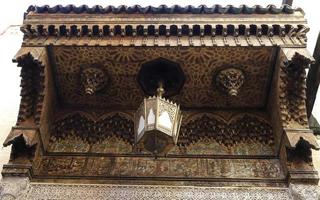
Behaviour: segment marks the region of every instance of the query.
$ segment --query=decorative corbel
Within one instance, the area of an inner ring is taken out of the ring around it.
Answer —
[[[314,60],[304,47],[300,49],[282,48],[283,56],[280,65],[280,79],[279,86],[280,92],[279,96],[280,102],[280,109],[282,122],[284,128],[289,128],[308,129],[308,122],[306,110],[306,74],[305,70]]]
[[[285,144],[287,151],[288,161],[291,163],[301,160],[307,163],[311,163],[312,161],[311,153],[311,149],[319,150],[320,148],[319,144],[318,144],[316,139],[313,134],[313,131],[312,131],[308,129],[284,129],[285,135]]]
[[[37,144],[38,141],[37,140],[36,135],[38,130],[36,129],[38,128],[30,127],[12,127],[12,128],[9,134],[3,144],[4,147],[8,146],[12,144],[14,145],[15,142],[21,138],[25,144],[25,146],[29,148]]]
[[[312,131],[308,129],[300,129],[302,130],[294,129],[285,129],[286,137],[286,147],[293,149],[296,148],[299,143],[299,142],[304,141],[308,148],[319,150],[320,148],[319,144],[318,144],[316,139],[314,136]]]
[[[17,175],[18,176],[23,176],[29,173],[30,166],[35,158],[35,155],[40,146],[39,144],[40,138],[45,138],[45,135],[40,137],[40,129],[45,130],[48,123],[40,123],[44,120],[50,120],[50,117],[42,119],[43,113],[50,113],[48,112],[43,112],[43,109],[52,109],[51,104],[45,108],[43,108],[47,101],[48,96],[45,97],[46,91],[50,86],[48,84],[47,70],[48,60],[46,48],[40,47],[22,47],[18,52],[13,59],[13,62],[16,62],[21,69],[21,100],[17,123],[12,129],[3,144],[4,147],[11,145],[12,151],[11,149],[10,161],[8,164],[3,166],[2,175],[5,176]],[[44,130],[43,133],[47,133]],[[19,167],[15,166],[19,165]]]
[[[306,107],[306,73],[305,69],[315,61],[305,48],[282,48],[280,53],[279,80],[278,84],[279,90],[279,108],[282,127],[284,135],[284,145],[286,161],[289,179],[290,182],[303,182],[318,183],[319,179],[317,172],[314,169],[312,164],[311,149],[319,150],[320,148],[313,133],[309,128]]]
[[[11,145],[11,149],[10,160],[9,164],[3,165],[2,175],[3,177],[12,176],[30,176],[30,170],[31,164],[35,158],[36,153],[39,139],[38,131],[39,132],[38,128],[30,127],[24,127],[18,126],[20,127],[13,127],[11,131],[3,144],[4,147]],[[17,164],[20,167],[16,167]]]

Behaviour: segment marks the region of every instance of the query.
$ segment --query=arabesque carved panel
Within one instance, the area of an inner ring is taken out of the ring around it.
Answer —
[[[179,64],[184,72],[186,77],[186,82],[179,95],[175,96],[171,99],[185,107],[211,107],[215,108],[234,107],[260,108],[265,105],[267,90],[272,68],[270,66],[274,52],[272,47],[258,48],[223,47],[225,48],[213,47],[146,47],[141,48],[137,47],[53,47],[52,49],[54,62],[56,67],[56,79],[61,99],[64,105],[98,107],[106,107],[110,108],[117,106],[128,107],[132,109],[138,107],[145,95],[137,82],[137,75],[142,63],[159,58],[164,58],[170,60]],[[98,94],[93,96],[85,95],[79,83],[81,68],[85,66],[90,66],[96,64],[100,64],[110,75],[110,84]],[[230,67],[234,66],[242,70],[245,75],[244,83],[237,97],[230,97],[220,93],[218,88],[213,83],[213,74],[227,66]]]

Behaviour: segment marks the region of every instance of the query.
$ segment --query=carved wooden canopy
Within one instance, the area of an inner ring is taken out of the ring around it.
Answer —
[[[309,126],[306,113],[305,70],[314,60],[306,50],[306,34],[309,30],[302,10],[285,6],[281,8],[256,6],[224,7],[217,5],[210,7],[203,6],[143,7],[137,6],[99,7],[71,6],[31,6],[25,14],[21,29],[24,34],[22,46],[13,60],[21,67],[21,103],[17,123],[10,133],[4,145],[12,144],[12,157],[10,163],[4,166],[3,175],[26,174],[35,179],[85,179],[93,181],[113,182],[126,180],[147,181],[176,181],[193,183],[223,182],[267,185],[271,183],[277,186],[287,182],[306,181],[316,183],[319,179],[312,165],[310,148],[318,149],[319,147]],[[181,105],[183,116],[179,139],[176,146],[164,155],[157,158],[134,144],[134,113],[147,94],[138,79],[143,66],[150,67],[159,60],[177,67],[177,72],[183,74],[177,92],[172,93],[169,99]]]

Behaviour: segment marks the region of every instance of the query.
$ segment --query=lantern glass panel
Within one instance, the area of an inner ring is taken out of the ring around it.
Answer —
[[[147,124],[150,125],[154,125],[155,123],[155,115],[153,110],[152,107],[149,111],[148,117],[147,120]]]
[[[140,116],[138,128],[137,132],[138,130],[138,137],[143,131],[144,133],[145,125],[145,120],[143,116]]]
[[[157,110],[156,97],[150,97],[146,99],[145,100],[145,107],[143,108],[147,109],[145,111],[145,117],[147,121],[146,122],[146,131],[155,129],[156,124],[156,116]]]
[[[172,128],[172,123],[169,115],[168,112],[164,111],[166,112],[162,112],[159,117],[159,125],[163,127],[163,128],[167,128],[169,130],[173,129]]]

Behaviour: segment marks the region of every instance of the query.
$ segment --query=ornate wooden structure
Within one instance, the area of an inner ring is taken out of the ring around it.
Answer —
[[[133,6],[107,7],[95,6],[91,8],[84,6],[30,7],[25,14],[21,31],[25,34],[22,46],[13,60],[21,69],[21,103],[17,123],[12,129],[3,146],[12,145],[11,159],[2,172],[3,177],[26,176],[33,182],[57,182],[153,185],[233,186],[276,187],[283,190],[290,184],[318,184],[319,177],[312,164],[311,149],[320,149],[309,126],[306,109],[306,68],[315,61],[306,49],[306,35],[308,29],[303,11],[286,5],[280,8],[274,6],[262,7],[233,6],[223,7],[216,5],[212,7],[173,6],[147,7]],[[148,93],[138,77],[145,76],[140,73],[143,66],[150,66],[159,61],[163,66],[171,62],[178,66],[183,76],[181,84],[175,92],[170,93],[170,99],[179,104],[183,114],[182,123],[177,145],[164,154],[154,155],[135,144],[134,131],[134,114],[143,99]]]

